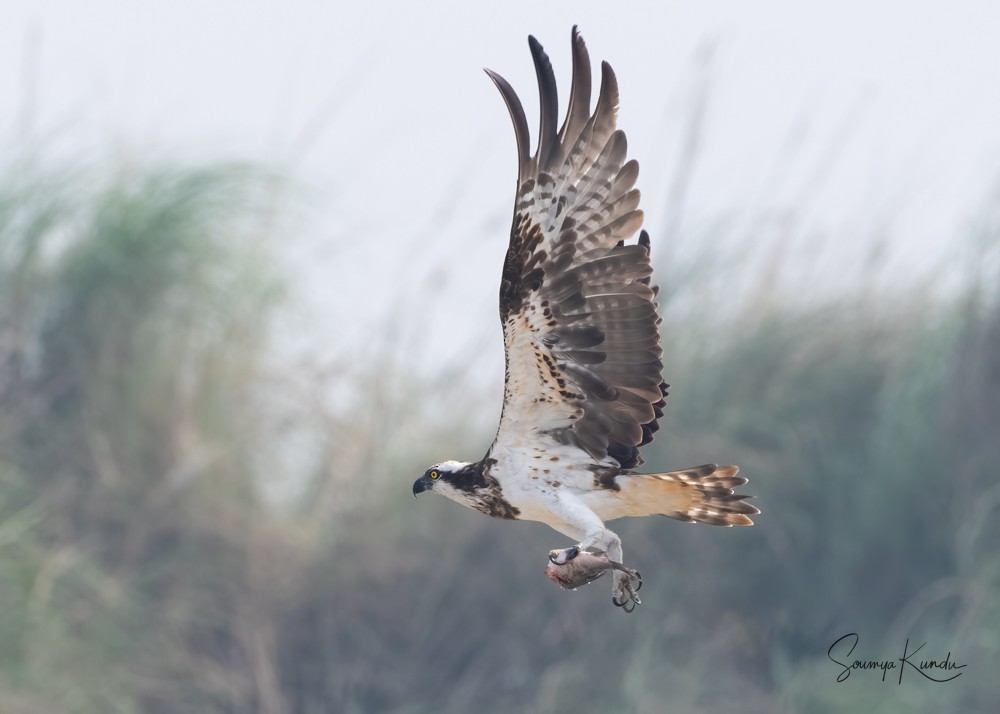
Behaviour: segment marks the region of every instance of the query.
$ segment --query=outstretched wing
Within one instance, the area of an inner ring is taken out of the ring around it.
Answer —
[[[552,442],[576,446],[599,463],[611,457],[624,469],[641,464],[637,448],[652,439],[665,395],[654,289],[649,286],[651,271],[648,237],[644,231],[636,244],[624,244],[640,229],[644,215],[638,208],[637,161],[626,161],[626,137],[616,126],[619,87],[611,67],[603,62],[600,94],[594,112],[590,113],[591,67],[585,43],[574,26],[572,91],[564,124],[557,132],[557,90],[549,59],[533,36],[529,40],[539,84],[541,115],[537,151],[529,157],[529,133],[523,108],[515,92],[501,76],[486,70],[502,94],[514,124],[519,160],[518,186],[512,228],[500,286],[500,316],[505,338],[506,374],[504,405],[497,436],[492,449],[541,447]]]

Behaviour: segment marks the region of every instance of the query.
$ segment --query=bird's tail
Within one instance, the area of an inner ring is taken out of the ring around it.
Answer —
[[[749,496],[735,493],[734,489],[747,483],[748,479],[737,475],[739,470],[737,466],[720,466],[713,463],[683,470],[653,474],[632,474],[619,476],[617,480],[620,498],[627,511],[621,516],[642,516],[658,514],[689,522],[699,522],[723,526],[748,526],[754,524],[749,516],[760,513],[759,509],[744,500]]]

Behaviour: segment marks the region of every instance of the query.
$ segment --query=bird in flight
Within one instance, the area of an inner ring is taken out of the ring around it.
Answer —
[[[705,465],[678,471],[638,474],[640,448],[652,441],[667,395],[662,369],[655,286],[651,287],[650,242],[639,206],[638,163],[627,159],[626,136],[615,127],[619,96],[616,76],[608,63],[602,63],[599,97],[591,113],[592,72],[587,47],[575,26],[572,33],[573,75],[567,112],[561,128],[557,128],[558,101],[555,77],[548,57],[534,36],[528,40],[539,85],[540,121],[536,150],[530,155],[528,122],[517,94],[499,74],[485,70],[501,93],[513,122],[518,155],[518,174],[513,221],[500,284],[499,306],[506,356],[504,400],[497,436],[482,460],[471,462],[448,460],[430,467],[413,485],[413,494],[430,490],[495,518],[543,522],[578,543],[549,554],[553,566],[568,564],[582,552],[600,551],[618,565],[622,562],[622,541],[604,522],[622,517],[658,515],[721,526],[748,525],[759,511],[732,490],[748,482],[734,466]],[[625,567],[613,569],[612,602],[630,613],[638,603],[639,574]]]

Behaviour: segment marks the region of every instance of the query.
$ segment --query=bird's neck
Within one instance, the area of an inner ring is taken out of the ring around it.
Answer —
[[[449,488],[445,495],[462,504],[491,516],[504,519],[515,519],[518,515],[518,509],[509,504],[503,496],[502,489],[498,481],[489,473],[496,461],[485,457],[482,461],[469,464],[461,470],[447,474],[445,481]]]

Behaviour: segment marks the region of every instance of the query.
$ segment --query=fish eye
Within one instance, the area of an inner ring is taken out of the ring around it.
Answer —
[[[432,470],[430,473],[430,478],[435,480],[439,478],[440,473],[436,470]]]

